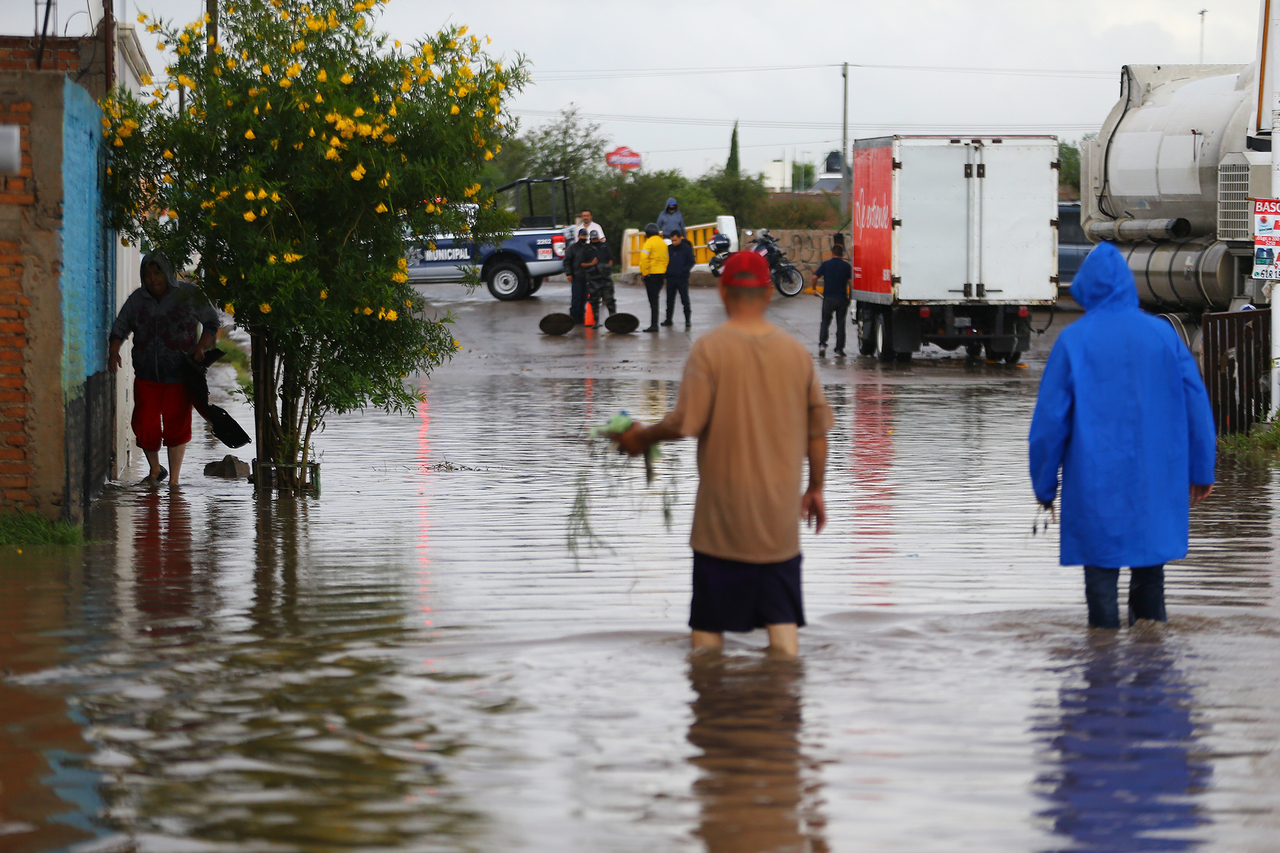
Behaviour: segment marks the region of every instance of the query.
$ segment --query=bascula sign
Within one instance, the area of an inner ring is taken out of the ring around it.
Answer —
[[[1252,275],[1253,279],[1280,280],[1280,264],[1277,257],[1280,253],[1280,200],[1268,199],[1254,199],[1254,262]]]
[[[617,168],[624,172],[630,169],[639,169],[642,164],[641,156],[628,147],[623,146],[604,154],[607,165]]]

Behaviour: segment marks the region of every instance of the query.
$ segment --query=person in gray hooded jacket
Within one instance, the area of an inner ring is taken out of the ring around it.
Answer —
[[[657,218],[655,223],[658,227],[660,234],[664,239],[668,239],[675,230],[683,234],[686,230],[682,212],[678,208],[677,200],[673,197],[667,200],[667,205]]]
[[[157,483],[169,476],[173,485],[178,483],[186,445],[191,439],[192,404],[184,384],[183,359],[188,352],[196,362],[203,362],[206,351],[214,344],[219,325],[216,311],[194,285],[177,281],[169,261],[159,252],[147,254],[141,261],[140,274],[143,285],[129,296],[111,327],[107,370],[114,375],[122,365],[121,346],[126,338],[133,335],[132,362],[135,372],[135,403],[131,426],[150,466],[146,481]],[[167,446],[168,471],[159,463],[160,444]]]

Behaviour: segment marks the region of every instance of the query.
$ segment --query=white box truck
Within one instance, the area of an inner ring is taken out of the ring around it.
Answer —
[[[1032,308],[1054,304],[1057,296],[1057,228],[1058,142],[1053,136],[982,137],[897,135],[856,141],[853,146],[853,288],[861,354],[906,361],[927,342],[951,351],[965,345],[969,355],[1016,363],[1029,346]]]

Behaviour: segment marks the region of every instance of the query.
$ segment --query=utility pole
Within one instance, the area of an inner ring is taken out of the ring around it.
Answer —
[[[1205,16],[1208,9],[1203,9],[1199,11],[1200,21],[1200,38],[1199,61],[1200,65],[1204,63],[1204,44],[1205,22]]]
[[[840,210],[842,219],[847,218],[849,212],[850,170],[848,160],[848,131],[847,127],[848,111],[848,62],[842,64],[843,90],[842,144],[840,157],[841,165],[841,191]]]
[[[105,91],[109,94],[114,90],[116,79],[116,54],[114,8],[114,0],[103,0],[103,10],[104,14],[102,27],[105,50]]]

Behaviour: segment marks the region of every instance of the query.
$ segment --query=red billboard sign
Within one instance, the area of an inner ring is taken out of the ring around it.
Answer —
[[[605,159],[607,164],[624,172],[630,169],[639,169],[642,164],[641,156],[628,147],[622,146],[605,154]]]

